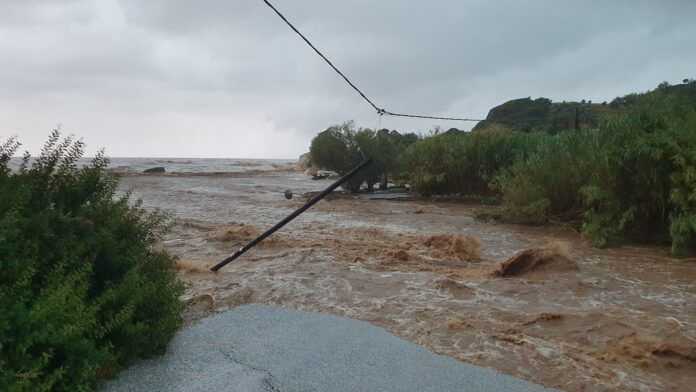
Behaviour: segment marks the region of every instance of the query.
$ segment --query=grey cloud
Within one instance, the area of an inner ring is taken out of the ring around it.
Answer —
[[[17,133],[34,152],[52,125],[60,122],[95,148],[103,146],[113,155],[263,156],[294,157],[304,150],[313,134],[332,123],[355,119],[360,126],[377,126],[377,115],[349,88],[259,0],[154,0],[144,1],[33,0],[0,3],[0,137]],[[276,5],[379,104],[391,110],[482,117],[491,106],[519,96],[547,96],[557,100],[583,99],[608,100],[628,92],[651,88],[663,80],[677,81],[694,75],[696,26],[693,22],[695,1],[525,1],[445,0],[425,2],[357,0],[340,2],[313,0],[275,0]],[[381,126],[406,130],[424,130],[435,125],[466,127],[462,124],[383,118]]]

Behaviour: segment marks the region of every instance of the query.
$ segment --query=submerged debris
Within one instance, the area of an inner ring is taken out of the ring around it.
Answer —
[[[410,254],[406,251],[402,249],[400,250],[389,250],[385,252],[384,253],[384,257],[385,256],[393,261],[403,261],[401,262],[409,261],[411,258]]]
[[[441,277],[434,282],[436,288],[447,292],[457,299],[470,298],[475,296],[475,291],[463,283],[455,280],[450,277]]]
[[[465,320],[461,318],[452,318],[447,321],[447,328],[450,330],[461,330],[470,329],[474,327],[473,325],[466,320]]]
[[[222,242],[241,241],[247,241],[256,238],[261,233],[256,227],[245,224],[232,224],[234,225],[225,226],[212,232],[209,237],[209,239]]]
[[[660,371],[664,369],[668,369],[673,372],[693,372],[696,368],[696,344],[689,339],[683,337],[655,336],[633,333],[623,337],[609,341],[606,346],[592,353],[595,358],[610,363],[628,363],[645,370]]]
[[[523,323],[524,326],[535,324],[540,322],[544,322],[557,321],[563,320],[564,316],[562,314],[552,313],[541,313],[536,317],[530,320]]]

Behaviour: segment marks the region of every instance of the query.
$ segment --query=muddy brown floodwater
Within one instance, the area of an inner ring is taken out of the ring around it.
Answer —
[[[370,200],[358,197],[333,197],[323,201],[262,244],[216,274],[206,269],[302,204],[302,199],[284,200],[283,191],[290,188],[296,195],[324,188],[328,182],[311,181],[298,172],[275,172],[228,176],[124,176],[121,187],[131,190],[149,208],[162,208],[177,219],[174,228],[162,245],[179,258],[180,274],[188,284],[186,296],[190,303],[188,318],[248,303],[272,304],[297,309],[330,313],[368,321],[433,351],[565,391],[690,391],[696,384],[696,260],[670,259],[666,249],[651,247],[625,247],[606,250],[594,249],[575,232],[563,229],[486,224],[472,218],[474,206],[447,202]]]

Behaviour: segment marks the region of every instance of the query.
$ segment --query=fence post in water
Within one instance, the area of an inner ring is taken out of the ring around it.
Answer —
[[[367,159],[348,173],[336,181],[323,191],[310,199],[307,203],[292,213],[262,234],[255,239],[251,241],[232,255],[217,264],[210,269],[215,272],[234,260],[281,228],[311,207],[322,199],[342,184],[351,178],[362,169],[371,163],[371,159]]]

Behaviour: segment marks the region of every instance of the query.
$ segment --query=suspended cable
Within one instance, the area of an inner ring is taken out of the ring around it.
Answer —
[[[286,18],[284,15],[267,0],[263,0],[279,17],[309,45],[320,57],[352,87],[355,91],[359,93],[364,100],[365,100],[379,113],[381,109],[378,106],[374,104],[372,100],[367,97],[356,85],[352,83],[350,79],[342,72],[320,51],[290,22]]]
[[[391,116],[400,117],[414,118],[429,119],[443,120],[456,121],[460,121],[479,122],[485,120],[477,119],[466,118],[446,117],[431,116],[423,115],[418,115],[408,114],[394,113],[386,110],[384,114],[386,114]]]
[[[342,77],[344,81],[358,93],[380,116],[387,115],[398,117],[430,119],[453,121],[463,121],[478,122],[482,120],[466,118],[444,117],[422,115],[404,114],[391,112],[378,106],[362,91],[339,69],[318,49],[310,42],[308,38],[304,35],[268,0],[263,0],[263,2],[275,12],[302,40],[333,69],[336,73]]]

